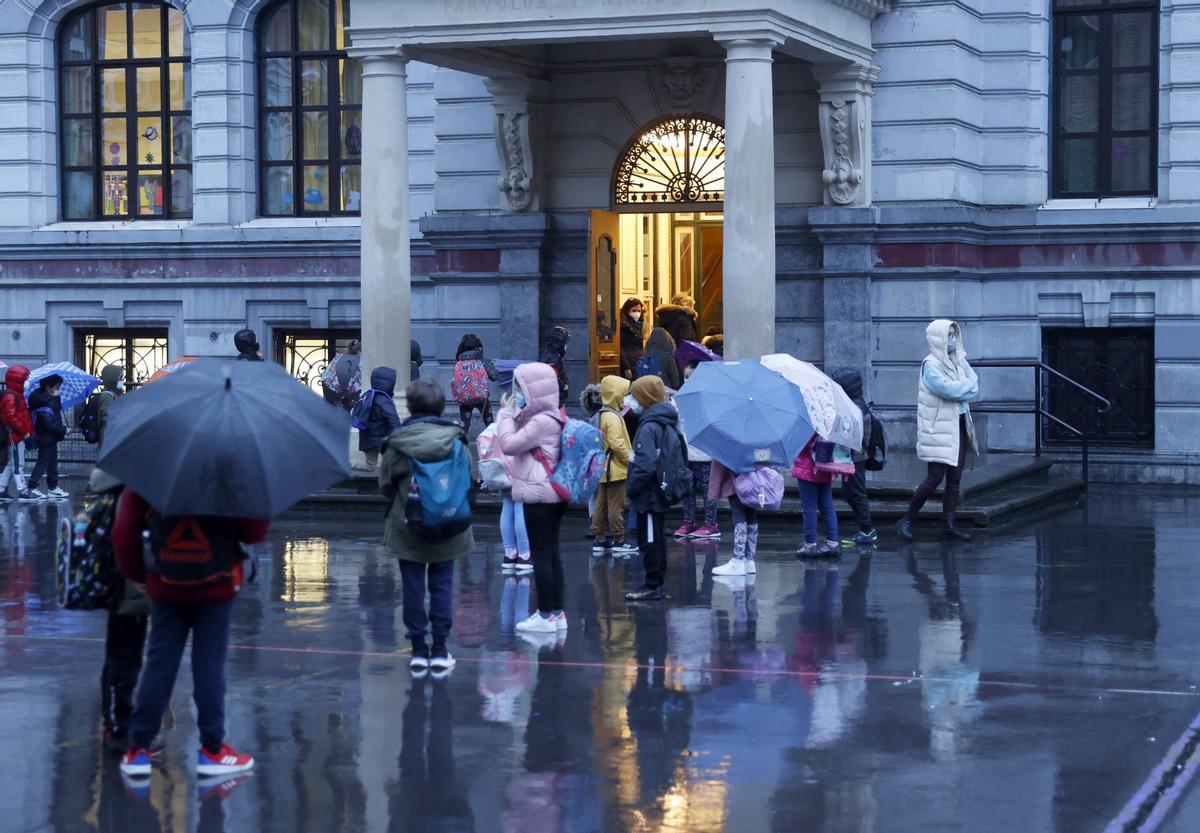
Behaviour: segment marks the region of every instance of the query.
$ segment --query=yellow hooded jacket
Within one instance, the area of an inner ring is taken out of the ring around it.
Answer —
[[[632,446],[624,420],[620,415],[624,398],[630,390],[630,382],[620,377],[610,375],[601,379],[601,399],[603,407],[612,411],[602,409],[599,413],[599,429],[602,433],[604,447],[609,459],[605,472],[601,480],[602,483],[624,481],[627,477]]]

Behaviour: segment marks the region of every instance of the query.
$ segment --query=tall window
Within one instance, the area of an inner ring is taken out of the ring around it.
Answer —
[[[1054,0],[1054,16],[1053,197],[1072,198],[1149,195],[1155,193],[1157,100],[1158,86],[1157,59],[1158,0]]]
[[[258,98],[259,105],[260,213],[266,216],[356,215],[361,211],[362,80],[360,64],[346,57],[344,28],[350,23],[350,0],[285,0],[267,8],[261,16],[257,34]]]
[[[181,12],[157,0],[131,3],[103,2],[88,6],[65,19],[58,35],[62,217],[66,220],[184,218],[192,215],[192,142],[191,129],[190,38]]]
[[[114,329],[106,328],[91,330],[76,330],[75,335],[75,360],[78,365],[94,376],[99,377],[104,367],[110,364],[121,365],[125,370],[125,379],[131,385],[141,385],[154,373],[168,363],[168,331],[164,328]]]

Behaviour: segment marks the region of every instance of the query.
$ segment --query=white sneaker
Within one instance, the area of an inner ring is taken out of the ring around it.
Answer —
[[[712,572],[716,576],[746,576],[745,559],[732,558],[725,564],[714,568]]]
[[[48,491],[48,496],[57,499],[64,499],[70,497],[70,494],[60,488],[56,488]]]
[[[456,661],[450,652],[446,651],[444,655],[434,653],[429,663],[430,667],[433,671],[443,671],[451,669],[456,665]]]
[[[564,612],[561,612],[552,617],[557,631],[564,632],[568,630],[569,625],[569,621]]]
[[[755,560],[751,558],[744,559],[745,575],[753,575],[757,573]]]
[[[554,618],[542,616],[540,612],[535,612],[527,619],[519,623],[515,626],[518,631],[534,633],[557,633],[558,628]]]

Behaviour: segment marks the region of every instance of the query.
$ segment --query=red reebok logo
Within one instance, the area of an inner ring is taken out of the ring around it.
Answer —
[[[180,563],[192,562],[197,563],[211,560],[211,544],[195,517],[185,517],[178,522],[161,549],[160,559]]]

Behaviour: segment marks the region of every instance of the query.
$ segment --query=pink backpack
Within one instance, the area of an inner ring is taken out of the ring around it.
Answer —
[[[498,423],[492,423],[479,434],[476,440],[478,455],[480,477],[486,490],[501,491],[511,489],[511,464],[500,448],[497,432]]]
[[[482,360],[472,359],[456,361],[451,382],[451,394],[458,403],[467,403],[482,402],[488,400],[490,395],[490,388],[487,368]]]
[[[740,501],[748,508],[759,510],[777,510],[781,507],[784,488],[783,476],[776,470],[768,466],[759,466],[751,471],[736,475],[734,479],[734,491]]]

